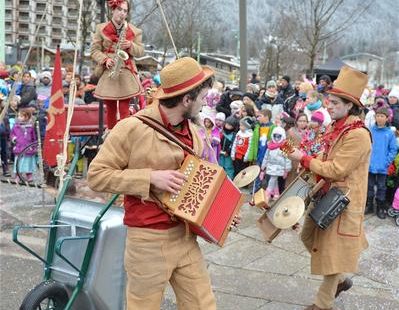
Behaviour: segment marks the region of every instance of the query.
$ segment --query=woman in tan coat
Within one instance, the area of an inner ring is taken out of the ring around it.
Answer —
[[[111,0],[107,2],[112,12],[112,16],[111,21],[97,25],[91,48],[91,57],[97,64],[96,71],[96,75],[100,77],[94,95],[95,97],[103,100],[107,107],[107,125],[110,130],[115,126],[116,122],[129,116],[129,103],[131,98],[140,94],[142,90],[133,57],[138,57],[143,55],[144,49],[142,42],[142,31],[131,24],[126,22],[126,18],[130,10],[129,2],[125,0]],[[111,74],[116,65],[115,53],[118,46],[119,42],[119,49],[126,53],[127,60],[120,58],[121,66],[121,70]]]
[[[339,187],[345,193],[349,191],[348,196],[350,202],[346,210],[342,213],[324,230],[320,229],[308,215],[306,217],[301,236],[303,243],[311,255],[311,270],[312,274],[324,275],[324,279],[320,287],[313,305],[306,308],[308,310],[332,309],[335,299],[341,291],[348,290],[352,285],[351,279],[344,279],[344,273],[353,273],[357,271],[359,257],[362,251],[368,246],[363,227],[364,212],[367,192],[367,179],[371,146],[371,139],[370,134],[359,117],[362,105],[359,100],[362,93],[367,84],[367,75],[348,67],[343,67],[332,89],[328,91],[329,95],[328,110],[334,122],[324,138],[325,150],[318,158],[307,156],[297,149],[288,156],[293,160],[300,160],[302,165],[326,181],[326,186],[322,189],[325,193],[331,187]],[[311,206],[308,211],[315,207]]]

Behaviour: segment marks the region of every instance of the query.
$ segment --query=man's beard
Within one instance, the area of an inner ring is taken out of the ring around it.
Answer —
[[[190,120],[194,123],[199,125],[200,123],[200,119],[198,113],[197,115],[193,115],[193,110],[191,105],[183,114],[183,118],[189,120]]]

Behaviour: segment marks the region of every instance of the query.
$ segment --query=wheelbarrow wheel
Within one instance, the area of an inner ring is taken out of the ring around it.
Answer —
[[[56,310],[63,310],[68,302],[68,295],[65,288],[59,283],[52,280],[48,280],[41,283],[28,293],[28,294],[24,299],[20,307],[20,310]]]

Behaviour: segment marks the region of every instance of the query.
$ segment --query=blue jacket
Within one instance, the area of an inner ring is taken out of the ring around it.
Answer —
[[[389,165],[391,164],[397,154],[398,151],[396,143],[396,139],[392,130],[388,127],[380,128],[375,125],[371,129],[371,131],[373,140],[371,158],[370,163],[369,172],[376,174],[387,174]]]

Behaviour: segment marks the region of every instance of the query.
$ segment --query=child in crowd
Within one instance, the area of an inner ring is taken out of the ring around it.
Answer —
[[[240,113],[241,118],[249,116],[250,117],[256,117],[255,113],[255,109],[253,105],[246,103],[245,102],[241,108],[241,115]]]
[[[230,179],[233,179],[235,175],[234,170],[233,161],[231,157],[231,153],[233,144],[239,126],[239,122],[234,116],[229,116],[226,120],[224,124],[224,128],[221,135],[221,144],[220,142],[221,148],[219,158],[219,166],[223,167],[226,173]]]
[[[241,118],[241,109],[243,105],[243,102],[240,100],[235,100],[230,103],[231,115],[239,119]]]
[[[233,161],[234,171],[236,175],[242,170],[246,168],[249,164],[248,160],[249,146],[250,146],[253,133],[252,128],[254,121],[251,117],[245,117],[240,120],[240,129],[235,138],[233,144],[231,153],[231,157]]]
[[[262,109],[264,110],[259,111],[257,117],[257,121],[254,128],[253,133],[253,137],[251,141],[250,150],[248,157],[249,162],[255,162],[260,167],[267,149],[267,143],[271,137],[271,133],[274,127],[273,123],[271,121],[272,116],[271,111],[267,109]]]
[[[309,134],[308,127],[308,118],[306,114],[301,111],[297,116],[295,120],[295,126],[291,128],[287,131],[287,139],[291,142],[293,146],[299,148],[302,142],[306,140]],[[288,185],[295,179],[299,172],[299,161],[292,161],[292,168],[287,177],[286,182]]]
[[[207,106],[213,110],[217,109],[216,108],[216,106],[220,100],[221,95],[220,94],[218,90],[214,88],[210,89],[209,89],[207,94],[205,98],[207,103]]]
[[[321,112],[323,115],[323,124],[324,126],[328,126],[331,122],[331,117],[329,113],[325,107],[323,105],[323,95],[314,90],[311,90],[307,92],[306,105],[304,112],[308,117],[309,120],[315,112]]]
[[[386,125],[388,124],[389,112],[387,108],[380,108],[376,110],[376,124],[371,128],[372,138],[372,150],[369,169],[368,186],[368,190],[365,214],[373,213],[374,196],[376,198],[377,210],[377,216],[381,219],[385,219],[387,207],[385,202],[386,196],[386,183],[389,166],[394,159],[397,153],[396,140],[393,131]],[[375,194],[375,185],[377,187],[377,191]]]
[[[309,128],[308,135],[305,136],[301,143],[300,147],[307,155],[311,156],[315,156],[320,153],[324,150],[324,143],[323,136],[326,131],[326,127],[323,125],[324,121],[324,116],[322,112],[317,111],[312,114],[309,124]]]
[[[251,141],[250,150],[248,156],[248,162],[255,162],[260,168],[267,149],[267,143],[271,138],[271,133],[274,128],[274,126],[271,120],[272,115],[271,111],[267,109],[263,109],[257,113],[257,121],[255,125],[253,132],[253,136]],[[259,189],[261,185],[261,181],[258,177],[255,182],[255,192]]]
[[[272,132],[271,137],[271,141],[268,142],[268,147],[261,166],[261,171],[260,178],[261,180],[265,179],[267,186],[266,191],[266,195],[270,198],[277,199],[282,191],[284,190],[285,184],[285,179],[291,169],[291,160],[285,157],[280,149],[280,147],[284,142],[286,138],[286,133],[282,127],[275,127]]]
[[[34,124],[32,120],[32,112],[28,109],[20,109],[18,113],[18,118],[11,132],[10,136],[12,144],[14,144],[13,151],[15,156],[14,165],[14,173],[16,173],[16,165],[19,161],[18,169],[20,173],[26,174],[27,181],[32,181],[33,177],[33,172],[37,171],[36,160],[36,156],[37,148],[33,147],[24,153],[24,156],[18,161],[18,157],[25,148],[32,143],[37,141],[36,138],[35,128]],[[16,181],[19,181],[18,176]]]
[[[209,142],[211,147],[211,148],[204,147],[204,153],[202,154],[202,158],[209,161],[213,163],[217,163],[218,161],[220,149],[220,133],[219,129],[215,125],[215,118],[214,114],[210,111],[205,114],[202,114],[203,122],[203,127],[200,127],[199,132],[204,142],[204,144],[209,146]]]
[[[218,112],[216,115],[215,120],[215,124],[216,128],[218,128],[220,133],[222,132],[224,127],[224,123],[226,118],[225,114],[222,112]]]

